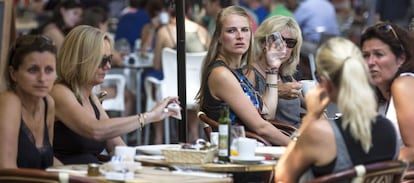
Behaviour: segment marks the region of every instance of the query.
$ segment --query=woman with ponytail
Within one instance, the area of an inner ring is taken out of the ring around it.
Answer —
[[[288,146],[287,151],[278,162],[276,177],[276,182],[298,182],[299,178],[305,174],[312,177],[316,177],[340,171],[351,167],[355,165],[395,159],[398,155],[398,147],[396,131],[390,121],[377,113],[377,102],[374,90],[370,84],[370,78],[367,66],[358,47],[350,41],[343,38],[332,38],[320,47],[316,56],[317,71],[320,78],[320,84],[306,94],[306,103],[308,111],[302,122],[302,126],[294,136],[294,140]],[[330,101],[336,103],[342,115],[335,119],[327,119],[323,117],[324,110]]]

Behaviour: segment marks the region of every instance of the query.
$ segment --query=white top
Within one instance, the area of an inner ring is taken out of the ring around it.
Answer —
[[[383,115],[391,121],[395,128],[397,132],[398,141],[401,146],[405,145],[404,144],[402,140],[398,124],[397,116],[395,107],[394,102],[392,96],[391,96],[388,107],[388,111],[387,108],[387,104],[385,104],[379,107],[379,113]],[[414,77],[414,73],[401,73],[400,76],[410,76]]]

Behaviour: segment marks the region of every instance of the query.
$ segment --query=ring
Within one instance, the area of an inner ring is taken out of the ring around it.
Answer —
[[[169,111],[168,108],[164,108],[163,112],[166,113],[170,112]]]

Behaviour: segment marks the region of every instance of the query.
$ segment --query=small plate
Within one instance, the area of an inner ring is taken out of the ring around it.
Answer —
[[[265,160],[265,157],[261,156],[257,156],[246,158],[235,156],[230,156],[230,160],[232,163],[241,164],[258,164],[262,161]]]
[[[162,155],[162,149],[169,148],[181,148],[181,145],[179,144],[161,144],[157,145],[149,145],[137,146],[136,148],[138,152],[149,155]]]
[[[281,146],[265,146],[263,147],[256,147],[255,154],[258,156],[271,156],[275,158],[278,158],[285,152],[286,148],[287,147]]]

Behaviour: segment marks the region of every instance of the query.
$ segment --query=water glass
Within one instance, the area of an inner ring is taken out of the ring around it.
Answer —
[[[237,144],[238,146],[238,139],[240,138],[244,138],[245,136],[245,130],[244,126],[232,126],[231,133],[231,154],[232,156],[236,156],[238,155],[237,148],[238,150]]]

